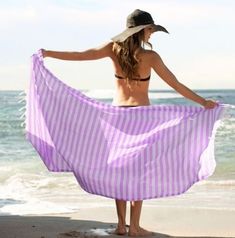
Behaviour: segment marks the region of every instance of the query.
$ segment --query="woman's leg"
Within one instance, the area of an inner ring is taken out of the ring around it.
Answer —
[[[153,233],[146,230],[140,227],[139,223],[140,219],[141,210],[143,201],[134,201],[130,202],[131,207],[130,220],[130,225],[128,235],[131,236],[148,236],[153,234]]]
[[[127,202],[123,200],[117,200],[116,198],[115,203],[116,201],[116,206],[118,218],[118,225],[116,230],[115,231],[116,234],[122,235],[126,234],[126,204]]]

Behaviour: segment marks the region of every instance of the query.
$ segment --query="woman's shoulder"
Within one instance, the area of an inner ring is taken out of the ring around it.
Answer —
[[[146,60],[149,60],[147,59],[152,60],[154,58],[160,57],[158,53],[157,52],[153,50],[142,49],[139,51],[139,55],[138,53],[139,57],[140,57]]]
[[[113,47],[113,42],[112,41],[108,41],[104,43],[99,47],[101,48],[112,49]]]
[[[113,52],[112,48],[113,50],[113,43],[112,41],[108,41],[97,47],[92,49],[93,50],[96,52],[100,52],[100,53],[103,57],[108,56],[108,57],[112,57]]]

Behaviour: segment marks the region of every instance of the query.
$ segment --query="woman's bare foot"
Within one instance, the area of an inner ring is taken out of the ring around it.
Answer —
[[[132,228],[130,227],[128,234],[128,236],[153,236],[154,234],[155,233],[146,230],[140,227],[138,228]]]
[[[126,226],[117,225],[117,227],[114,232],[115,234],[120,235],[126,235],[127,233]]]

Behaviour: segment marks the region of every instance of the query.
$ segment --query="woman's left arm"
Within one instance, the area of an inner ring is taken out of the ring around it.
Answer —
[[[190,89],[183,84],[178,81],[175,76],[167,67],[163,62],[161,58],[156,52],[152,51],[151,57],[151,61],[152,67],[155,71],[165,82],[179,93],[185,97],[193,101],[202,105],[206,108],[214,108],[217,104],[218,103],[211,100],[208,100],[195,93],[195,92]]]
[[[86,50],[87,51],[77,52],[71,52],[57,51],[53,51],[42,49],[42,53],[44,58],[47,57],[58,58],[56,59],[67,60],[75,61],[84,60],[93,60],[100,59],[106,57],[111,57],[112,51],[112,42],[109,42],[99,47]]]

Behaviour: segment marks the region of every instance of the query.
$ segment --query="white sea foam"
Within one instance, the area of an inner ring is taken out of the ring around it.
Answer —
[[[73,209],[66,208],[65,206],[50,202],[44,201],[42,201],[38,199],[30,199],[32,200],[21,202],[23,203],[15,204],[7,204],[1,208],[0,209],[0,215],[2,214],[17,215],[36,214],[40,215],[45,214],[53,214],[68,213],[73,211]]]
[[[18,173],[11,176],[0,184],[0,215],[4,215],[8,214],[15,215],[34,214],[67,213],[76,211],[83,208],[87,208],[105,206],[110,206],[110,203],[106,203],[105,199],[101,199],[97,196],[92,196],[80,188],[73,176],[66,175],[50,176],[48,174]]]
[[[93,235],[102,236],[109,236],[111,235],[109,234],[115,230],[111,228],[105,229],[98,228],[96,229],[90,229],[88,232],[92,233]]]
[[[90,194],[81,189],[72,179],[67,176],[54,178],[50,176],[40,175],[33,176],[31,173],[29,176],[19,175],[15,175],[2,186],[0,186],[0,215],[4,215],[9,214],[14,215],[41,214],[55,214],[76,212],[81,209],[101,207],[114,207],[114,200],[96,195]],[[196,184],[185,193],[179,196],[149,200],[144,202],[146,206],[163,207],[177,207],[197,209],[228,210],[235,209],[235,180],[224,180],[222,181],[202,181]]]
[[[5,166],[1,167],[0,182],[0,215],[7,214],[17,215],[30,214],[43,214],[73,212],[83,209],[95,207],[113,207],[114,205],[113,199],[103,197],[85,192],[78,184],[74,176],[69,173],[52,173],[46,170],[43,165],[35,167],[35,160],[31,163],[13,162],[6,163]],[[235,207],[235,180],[231,179],[227,180],[205,180],[197,183],[188,190],[187,193],[172,198],[152,199],[149,205],[154,206],[179,206],[191,208],[220,209],[230,210],[231,206]]]
[[[0,155],[7,155],[9,153],[5,150],[0,149],[2,150],[0,150]]]
[[[224,133],[227,133],[231,130],[233,130],[234,132],[235,128],[235,123],[231,121],[229,121],[233,118],[229,119],[228,121],[223,123],[222,125]]]

